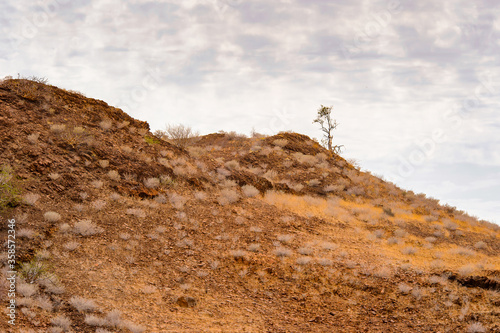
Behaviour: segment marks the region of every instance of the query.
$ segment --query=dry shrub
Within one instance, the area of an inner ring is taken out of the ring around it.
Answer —
[[[144,180],[144,185],[148,188],[155,188],[159,186],[160,185],[160,181],[159,179],[155,177],[151,177]]]
[[[35,204],[38,200],[40,197],[40,195],[33,193],[28,193],[23,196],[23,202],[31,206],[35,205]]]
[[[99,160],[98,162],[99,166],[103,168],[107,168],[109,165],[109,160]]]
[[[288,140],[286,139],[277,139],[273,141],[273,144],[282,148],[286,146],[288,144]]]
[[[94,311],[97,307],[94,301],[89,299],[84,298],[79,296],[74,296],[70,298],[69,303],[76,309],[80,312]]]
[[[67,317],[61,314],[51,319],[51,322],[54,326],[59,327],[64,331],[69,331],[71,327],[71,320]]]
[[[258,252],[260,249],[261,245],[257,243],[253,243],[248,245],[248,251],[254,252]]]
[[[474,246],[477,249],[485,249],[487,248],[487,244],[483,241],[479,241],[475,243]]]
[[[247,197],[254,197],[258,195],[260,193],[258,189],[251,185],[244,185],[243,187],[242,185],[242,190],[243,194]]]
[[[226,205],[234,203],[238,201],[239,199],[239,195],[235,190],[229,189],[223,189],[217,199],[220,205]]]
[[[44,213],[44,217],[46,221],[51,222],[56,222],[60,220],[61,219],[61,215],[56,212],[51,211],[47,211],[49,212]]]
[[[38,141],[40,134],[38,133],[34,133],[29,135],[28,136],[27,138],[28,140],[31,144],[37,144],[38,142]]]
[[[89,220],[81,220],[74,225],[73,232],[80,235],[85,236],[90,236],[95,234],[100,233],[104,230],[93,223]]]
[[[110,170],[107,175],[108,175],[109,178],[115,181],[119,181],[121,178],[121,177],[118,171],[114,170]]]
[[[113,123],[112,121],[108,119],[105,119],[100,122],[99,121],[99,126],[105,131],[106,131],[112,128]]]
[[[169,193],[169,198],[170,202],[175,209],[181,210],[184,206],[188,199],[176,193],[171,193],[170,195]]]
[[[190,127],[180,124],[178,125],[167,125],[164,130],[159,130],[155,131],[154,135],[160,138],[171,142],[179,147],[183,148],[187,147],[189,143],[195,140],[199,135],[199,133],[194,131]]]
[[[235,160],[230,160],[232,161],[229,161],[224,164],[227,169],[232,170],[238,170],[240,167],[239,162]]]
[[[274,250],[274,254],[279,257],[287,257],[291,256],[293,252],[289,249],[284,247],[279,247]]]

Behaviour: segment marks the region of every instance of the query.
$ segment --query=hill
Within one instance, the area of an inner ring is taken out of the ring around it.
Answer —
[[[8,234],[15,229],[16,327],[8,324],[9,316],[2,314],[0,329],[5,332],[490,332],[500,332],[500,227],[470,216],[454,207],[440,205],[438,200],[407,191],[359,169],[306,136],[294,132],[248,138],[234,133],[219,133],[193,138],[185,148],[151,134],[148,123],[137,120],[103,102],[33,80],[9,79],[0,83],[0,183],[1,237],[5,247],[0,255],[2,270],[0,289],[4,309],[12,298],[6,296],[9,289]]]

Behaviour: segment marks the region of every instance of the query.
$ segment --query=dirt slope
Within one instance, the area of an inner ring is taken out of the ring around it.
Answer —
[[[16,326],[8,325],[9,318],[2,313],[1,332],[402,332],[500,332],[500,227],[477,219],[422,194],[405,191],[353,166],[306,136],[295,133],[281,133],[275,136],[247,138],[233,133],[218,133],[196,138],[184,149],[154,136],[145,122],[138,121],[106,103],[38,82],[26,80],[6,80],[0,83],[0,205],[2,242],[7,246],[8,219],[15,219],[17,272]],[[0,254],[2,269],[0,286],[4,309],[7,305],[7,247]]]

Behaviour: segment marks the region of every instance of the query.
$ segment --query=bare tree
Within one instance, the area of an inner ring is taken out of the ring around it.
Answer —
[[[323,133],[323,137],[322,141],[324,145],[328,150],[338,154],[341,152],[343,145],[337,145],[333,146],[333,131],[338,125],[337,121],[331,117],[331,113],[333,106],[328,107],[321,105],[322,106],[318,109],[317,118],[312,122],[320,124]]]

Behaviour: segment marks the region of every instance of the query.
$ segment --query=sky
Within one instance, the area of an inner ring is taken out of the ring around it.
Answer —
[[[500,2],[493,0],[418,0],[273,0],[124,0],[49,0],[33,1],[5,0],[0,3],[0,76],[36,76],[48,78],[50,84],[77,91],[122,109],[135,118],[148,121],[153,131],[169,124],[184,124],[203,134],[224,130],[250,134],[252,130],[265,134],[293,131],[321,139],[321,131],[313,121],[320,105],[333,106],[332,115],[340,124],[334,132],[334,144],[344,145],[343,157],[357,160],[362,168],[396,183],[400,187],[433,197],[483,219],[500,223],[500,41]]]

